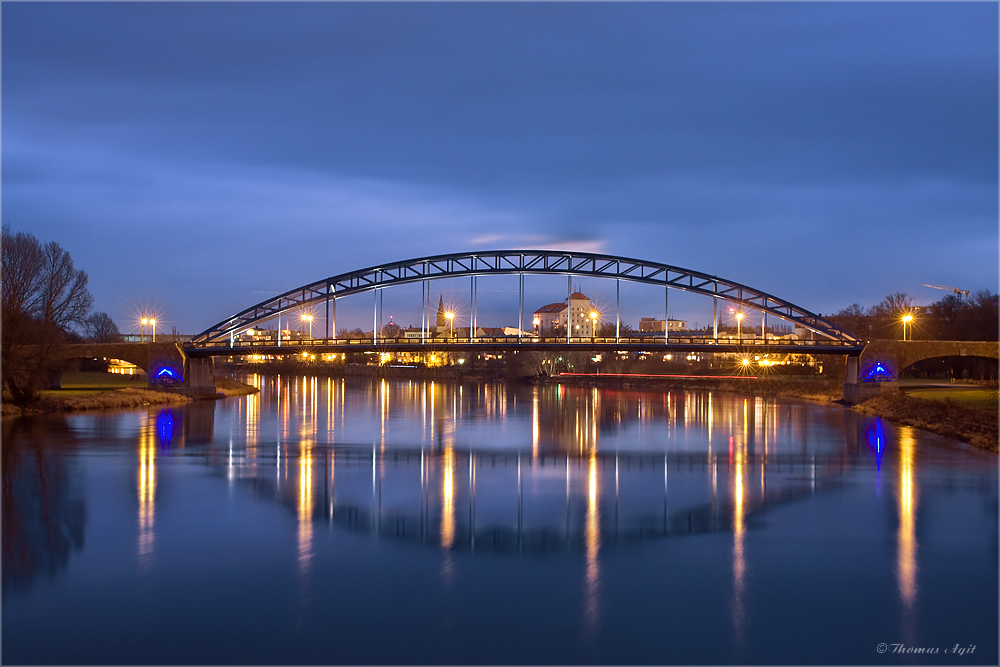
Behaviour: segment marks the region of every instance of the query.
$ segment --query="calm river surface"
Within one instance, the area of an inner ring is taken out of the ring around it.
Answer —
[[[581,664],[755,663],[998,664],[998,459],[955,442],[832,406],[704,391],[654,392],[573,387],[254,376],[260,395],[173,407],[3,421],[3,537],[2,659],[4,663]],[[899,653],[918,647],[939,653]]]

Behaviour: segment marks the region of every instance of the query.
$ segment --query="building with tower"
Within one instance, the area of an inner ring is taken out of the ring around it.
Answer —
[[[573,293],[563,302],[554,303],[543,306],[533,313],[533,332],[538,336],[566,335],[568,324],[570,336],[593,337],[600,327],[600,314],[587,296],[578,291]]]

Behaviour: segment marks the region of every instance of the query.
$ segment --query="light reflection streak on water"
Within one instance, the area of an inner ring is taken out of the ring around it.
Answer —
[[[297,506],[298,524],[298,564],[300,574],[304,574],[308,571],[312,556],[313,531],[312,522],[314,503],[312,488],[313,447],[310,441],[306,440],[301,443],[299,457],[299,489]]]
[[[708,405],[707,428],[707,442],[709,455],[711,455],[712,449],[712,434],[714,419],[713,401],[712,392],[708,392]]]
[[[251,385],[258,388],[258,392],[248,395],[246,401],[246,457],[251,475],[256,469],[256,461],[260,422],[262,382],[262,376],[255,373],[248,378]]]
[[[906,608],[911,608],[915,602],[917,591],[917,562],[916,515],[918,488],[914,464],[915,444],[912,429],[907,427],[899,427],[898,432],[898,456],[899,478],[897,486],[897,502],[899,515],[897,563],[898,583],[900,596]]]
[[[597,462],[596,452],[591,452],[588,482],[588,499],[585,532],[586,560],[586,613],[588,625],[593,626],[598,619],[598,610],[599,606],[598,597],[599,571],[598,555],[601,536],[600,531],[598,497]]]
[[[745,528],[744,489],[743,479],[745,462],[743,449],[738,448],[735,453],[733,464],[733,594],[732,608],[734,631],[737,641],[742,641],[744,620],[744,577],[746,568],[744,548]]]
[[[455,458],[453,448],[449,446],[444,450],[442,461],[443,466],[442,477],[442,510],[440,532],[441,546],[446,549],[450,549],[454,541],[455,533],[454,476]]]
[[[139,445],[139,462],[137,474],[138,510],[139,533],[138,540],[138,555],[140,566],[148,566],[152,556],[155,533],[154,531],[156,480],[156,447],[153,422],[150,418],[143,426],[140,432]]]
[[[539,414],[539,388],[535,385],[532,392],[532,456],[533,460],[537,460],[539,452],[539,437],[540,433]]]

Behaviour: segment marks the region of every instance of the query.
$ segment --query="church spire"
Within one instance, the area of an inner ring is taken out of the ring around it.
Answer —
[[[448,326],[447,320],[445,315],[445,311],[443,303],[443,296],[439,296],[439,305],[437,313],[436,326],[442,329]]]

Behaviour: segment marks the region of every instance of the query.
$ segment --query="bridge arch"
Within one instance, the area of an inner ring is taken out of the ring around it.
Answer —
[[[190,342],[195,345],[232,341],[234,336],[263,322],[304,307],[387,287],[448,278],[494,275],[557,275],[604,278],[660,286],[709,297],[790,321],[827,339],[849,344],[858,344],[858,340],[832,323],[801,307],[763,291],[720,277],[666,264],[612,255],[552,250],[495,250],[430,256],[374,266],[329,277],[291,290],[241,311],[203,331]]]
[[[919,361],[945,357],[977,357],[996,360],[1000,359],[1000,343],[993,341],[946,341],[926,340],[908,341],[886,340],[873,340],[868,343],[860,357],[860,378],[863,380],[872,375],[875,365],[880,364],[888,377],[895,379],[899,377],[900,372]]]

